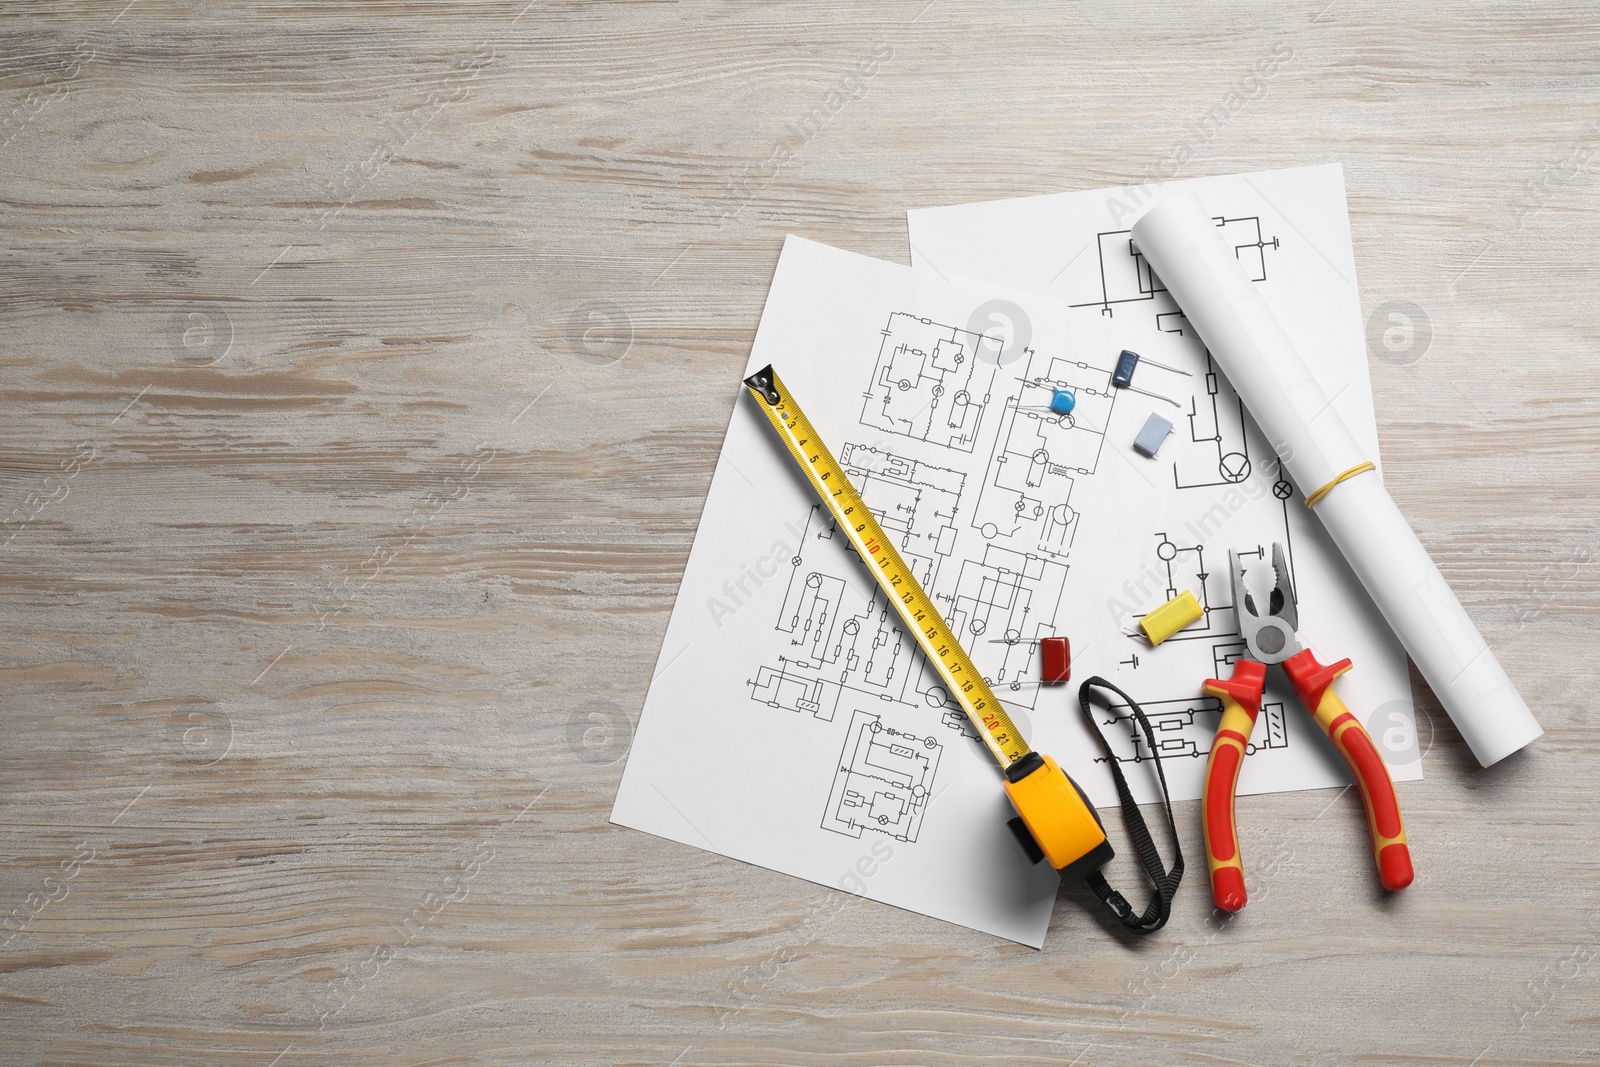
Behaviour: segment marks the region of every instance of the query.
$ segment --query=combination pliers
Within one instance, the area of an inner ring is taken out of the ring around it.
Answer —
[[[1261,704],[1267,667],[1280,662],[1295,692],[1348,765],[1363,800],[1380,881],[1386,890],[1400,890],[1412,882],[1414,873],[1394,787],[1386,767],[1369,734],[1330,687],[1333,680],[1353,666],[1348,658],[1324,667],[1299,640],[1297,603],[1282,544],[1274,544],[1271,559],[1276,578],[1263,614],[1247,588],[1238,552],[1230,549],[1229,560],[1232,596],[1247,654],[1237,659],[1230,680],[1207,679],[1202,692],[1222,701],[1222,717],[1208,757],[1203,798],[1203,828],[1214,899],[1218,907],[1234,913],[1247,902],[1234,813],[1238,775]]]

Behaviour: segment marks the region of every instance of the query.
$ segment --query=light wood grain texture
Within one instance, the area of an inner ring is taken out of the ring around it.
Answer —
[[[1600,29],[1588,4],[1096,5],[1061,2],[693,3],[10,1],[0,11],[0,520],[0,811],[0,1062],[49,1065],[792,1064],[1581,1064],[1600,1059],[1600,719],[1597,283],[1600,279]],[[606,819],[784,233],[905,261],[905,208],[1132,182],[1184,140],[1196,143],[1183,177],[1338,160],[1345,164],[1365,312],[1401,299],[1423,307],[1434,334],[1420,361],[1373,363],[1387,481],[1549,731],[1528,753],[1481,772],[1429,697],[1427,780],[1401,790],[1420,875],[1403,896],[1379,900],[1355,800],[1322,792],[1241,800],[1253,902],[1224,927],[1209,921],[1196,804],[1180,805],[1191,872],[1166,932],[1129,944],[1065,889],[1042,953],[609,825]],[[763,167],[777,141],[879,44],[893,51],[872,79],[775,173]],[[1208,139],[1189,131],[1278,42],[1294,58]]]

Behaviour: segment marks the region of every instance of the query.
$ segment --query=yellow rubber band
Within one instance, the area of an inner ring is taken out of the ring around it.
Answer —
[[[1376,470],[1373,462],[1363,462],[1344,471],[1306,497],[1306,506],[1311,509],[1319,502],[1338,484],[1348,479],[1365,472]]]

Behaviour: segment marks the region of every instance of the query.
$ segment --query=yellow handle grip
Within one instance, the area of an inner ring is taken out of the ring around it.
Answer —
[[[1255,719],[1233,698],[1207,687],[1207,695],[1222,697],[1223,714],[1208,757],[1203,797],[1204,837],[1214,899],[1218,907],[1231,912],[1240,910],[1247,901],[1236,828],[1235,801],[1238,776]]]
[[[1203,796],[1203,831],[1214,901],[1222,909],[1233,913],[1245,906],[1247,899],[1236,826],[1235,803],[1238,776],[1257,717],[1265,678],[1265,666],[1249,659],[1237,660],[1231,680],[1209,679],[1201,691],[1222,701],[1222,716],[1208,758]]]
[[[1403,889],[1413,881],[1414,871],[1396,793],[1389,773],[1369,735],[1330,687],[1326,689],[1313,716],[1330,738],[1348,766],[1360,790],[1365,808],[1374,857],[1383,887],[1389,890]]]
[[[1308,708],[1346,762],[1359,789],[1365,809],[1373,851],[1383,887],[1390,890],[1403,889],[1411,883],[1415,874],[1392,780],[1368,733],[1331,688],[1332,681],[1352,666],[1347,658],[1326,666],[1316,660],[1310,649],[1304,649],[1284,662],[1285,671],[1303,704]]]

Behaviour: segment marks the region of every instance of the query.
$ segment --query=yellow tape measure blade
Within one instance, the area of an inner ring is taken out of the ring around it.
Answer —
[[[1090,805],[1053,760],[1034,753],[902,557],[771,366],[744,380],[764,413],[878,584],[911,634],[1006,775],[1005,789],[1027,828],[1053,866],[1060,869],[1080,862],[1098,867],[1111,858],[1110,847]]]
[[[1003,769],[1032,751],[932,602],[798,405],[769,366],[745,382],[762,402],[761,406],[845,535],[897,611],[906,626]]]

